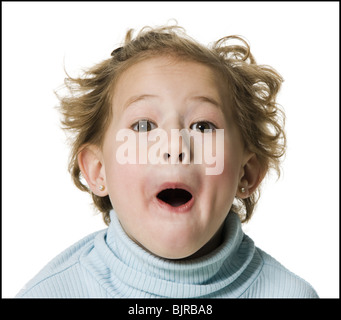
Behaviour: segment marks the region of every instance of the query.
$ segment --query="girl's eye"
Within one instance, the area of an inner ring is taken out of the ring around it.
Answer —
[[[195,123],[194,123],[189,127],[193,130],[195,130],[203,133],[208,132],[210,132],[215,131],[216,127],[215,125],[210,122],[206,121],[200,121]]]
[[[131,129],[137,132],[147,132],[152,130],[156,128],[158,126],[152,122],[148,120],[141,120],[132,125]]]

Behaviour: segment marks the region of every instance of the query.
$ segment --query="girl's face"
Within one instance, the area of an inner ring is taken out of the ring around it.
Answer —
[[[244,150],[240,135],[232,120],[232,116],[223,100],[222,90],[218,78],[208,66],[194,62],[177,60],[165,57],[158,57],[145,60],[130,67],[121,75],[116,85],[113,100],[113,119],[106,133],[100,155],[101,173],[106,190],[99,195],[108,194],[122,226],[130,238],[147,250],[158,256],[171,259],[177,259],[205,254],[219,245],[223,222],[231,207],[244,171],[243,167],[249,156]],[[188,157],[193,157],[194,143],[182,143],[180,138],[179,146],[171,142],[172,130],[184,128],[194,137],[200,137],[204,143],[204,137],[211,137],[205,142],[213,151],[213,155],[223,148],[222,159],[223,167],[220,174],[207,174],[207,168],[212,167],[212,163],[194,163],[193,158],[188,162]],[[118,155],[124,143],[127,147],[126,152],[136,149],[136,164],[129,163],[121,164]],[[159,147],[158,156],[164,161],[158,164],[137,160],[146,159],[146,155],[157,142]],[[216,129],[224,129],[219,150],[215,150],[218,144]],[[130,141],[116,138],[119,132],[130,132]],[[153,139],[152,135],[160,131],[168,134],[166,139]],[[207,133],[203,129],[210,129],[211,133]]]

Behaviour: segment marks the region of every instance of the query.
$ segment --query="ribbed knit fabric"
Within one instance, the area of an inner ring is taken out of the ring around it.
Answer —
[[[242,232],[240,218],[233,212],[229,213],[225,222],[224,235],[224,241],[219,247],[208,255],[200,258],[186,261],[175,261],[159,258],[147,252],[128,237],[122,228],[114,211],[110,211],[111,221],[109,228],[90,235],[73,245],[51,261],[46,267],[21,290],[17,296],[30,298],[37,297],[73,298],[77,297],[134,298],[149,298],[153,297],[168,298],[272,298],[318,298],[317,294],[309,284],[283,267],[280,263],[255,246],[253,241]]]

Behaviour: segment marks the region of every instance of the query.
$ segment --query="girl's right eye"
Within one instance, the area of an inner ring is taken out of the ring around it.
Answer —
[[[131,129],[137,132],[147,132],[152,130],[156,128],[157,126],[156,124],[148,120],[139,120],[138,122],[134,123],[131,127]]]

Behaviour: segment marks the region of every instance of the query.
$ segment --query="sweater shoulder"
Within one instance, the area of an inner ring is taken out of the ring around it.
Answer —
[[[105,233],[106,229],[97,231],[85,237],[63,251],[54,258],[32,279],[31,279],[17,295],[16,298],[46,297],[55,296],[71,296],[72,286],[78,287],[82,280],[82,274],[79,262],[81,256],[90,252],[94,246],[94,240],[97,235],[101,233]],[[63,283],[68,283],[68,289],[63,286]],[[67,289],[69,293],[63,292]]]
[[[274,258],[265,252],[258,248],[255,249],[263,261],[263,266],[261,271],[257,278],[246,294],[246,296],[252,297],[271,298],[319,298],[313,287],[309,283],[286,268]]]

